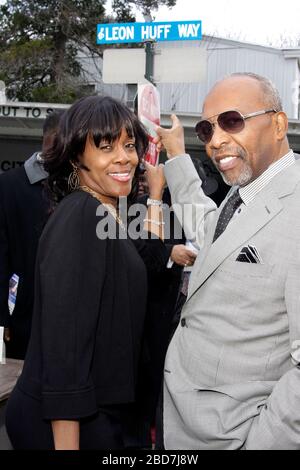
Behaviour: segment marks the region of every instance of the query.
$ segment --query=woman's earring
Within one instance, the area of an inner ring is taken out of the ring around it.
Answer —
[[[73,169],[69,176],[68,181],[68,188],[70,192],[75,190],[79,187],[80,183],[79,177],[78,168],[75,164],[71,162]]]

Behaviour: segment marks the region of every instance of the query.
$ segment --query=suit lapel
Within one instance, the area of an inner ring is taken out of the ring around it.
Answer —
[[[219,266],[227,258],[240,247],[241,247],[256,233],[273,219],[282,209],[282,204],[274,192],[270,189],[266,189],[261,192],[249,206],[245,208],[242,213],[233,219],[220,237],[211,245],[214,230],[209,230],[209,240],[210,248],[207,250],[205,259],[203,263],[198,276],[194,277],[194,281],[190,287],[189,300],[198,289]]]
[[[268,185],[258,194],[250,205],[244,209],[242,213],[232,220],[222,235],[212,244],[213,237],[218,218],[224,204],[219,208],[216,217],[207,234],[207,244],[203,251],[203,257],[200,253],[196,261],[195,268],[192,278],[189,291],[188,301],[215,270],[219,267],[221,263],[246,242],[273,219],[276,215],[280,213],[283,207],[281,199],[293,194],[300,181],[300,160],[285,170],[276,175]],[[232,191],[230,191],[226,199],[227,200]]]

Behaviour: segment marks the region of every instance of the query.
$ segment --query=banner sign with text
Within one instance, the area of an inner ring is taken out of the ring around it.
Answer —
[[[44,119],[55,110],[62,110],[66,109],[70,107],[70,105],[55,104],[51,105],[52,104],[35,103],[7,102],[2,105],[0,101],[0,118],[25,118],[40,119]]]
[[[148,83],[149,84],[138,84],[138,114],[139,118],[145,127],[148,132],[149,141],[149,145],[145,160],[154,166],[158,164],[158,158],[159,156],[156,145],[152,142],[156,136],[157,138],[156,127],[160,125],[160,96],[158,91],[156,87],[152,84]]]
[[[165,22],[125,23],[97,24],[97,44],[105,44],[136,43],[148,41],[171,41],[194,40],[202,40],[202,21],[183,21],[181,22]]]

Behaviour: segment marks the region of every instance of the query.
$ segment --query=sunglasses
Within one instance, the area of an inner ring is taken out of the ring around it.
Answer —
[[[261,110],[263,111],[254,112],[249,114],[243,115],[238,111],[234,110],[230,110],[222,113],[218,115],[217,122],[220,128],[226,132],[233,134],[241,132],[245,126],[245,120],[253,117],[273,112],[276,113],[278,112],[274,109]],[[210,142],[213,136],[214,130],[216,124],[212,123],[208,120],[201,120],[196,124],[195,129],[198,138],[206,144]]]

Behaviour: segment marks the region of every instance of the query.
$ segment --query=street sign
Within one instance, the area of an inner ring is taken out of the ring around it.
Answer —
[[[194,40],[202,40],[202,21],[183,21],[181,22],[164,22],[126,23],[122,24],[118,23],[104,24],[97,24],[97,44],[115,44],[141,42],[152,41],[171,41]]]
[[[146,83],[145,77],[144,79],[146,59],[144,49],[105,49],[103,55],[103,65],[102,78],[104,83]]]
[[[207,64],[207,50],[201,47],[168,48],[164,47],[160,49],[157,48],[154,57],[154,66],[153,79],[155,83],[199,83],[206,80]]]
[[[160,125],[160,98],[159,93],[156,87],[153,84],[150,83],[146,84],[138,84],[138,114],[139,118],[147,130],[149,139],[149,144],[148,151],[144,159],[150,163],[150,164],[155,165],[158,163],[158,156],[159,156],[156,145],[153,143],[153,139],[158,136],[155,130],[156,126]]]
[[[198,83],[206,80],[207,60],[207,53],[205,49],[201,47],[169,48],[165,47],[160,49],[155,45],[154,52],[154,76],[153,78],[155,83]],[[145,76],[145,53],[143,49],[132,48],[130,49],[108,49],[104,50],[103,61],[103,83],[147,83]]]

